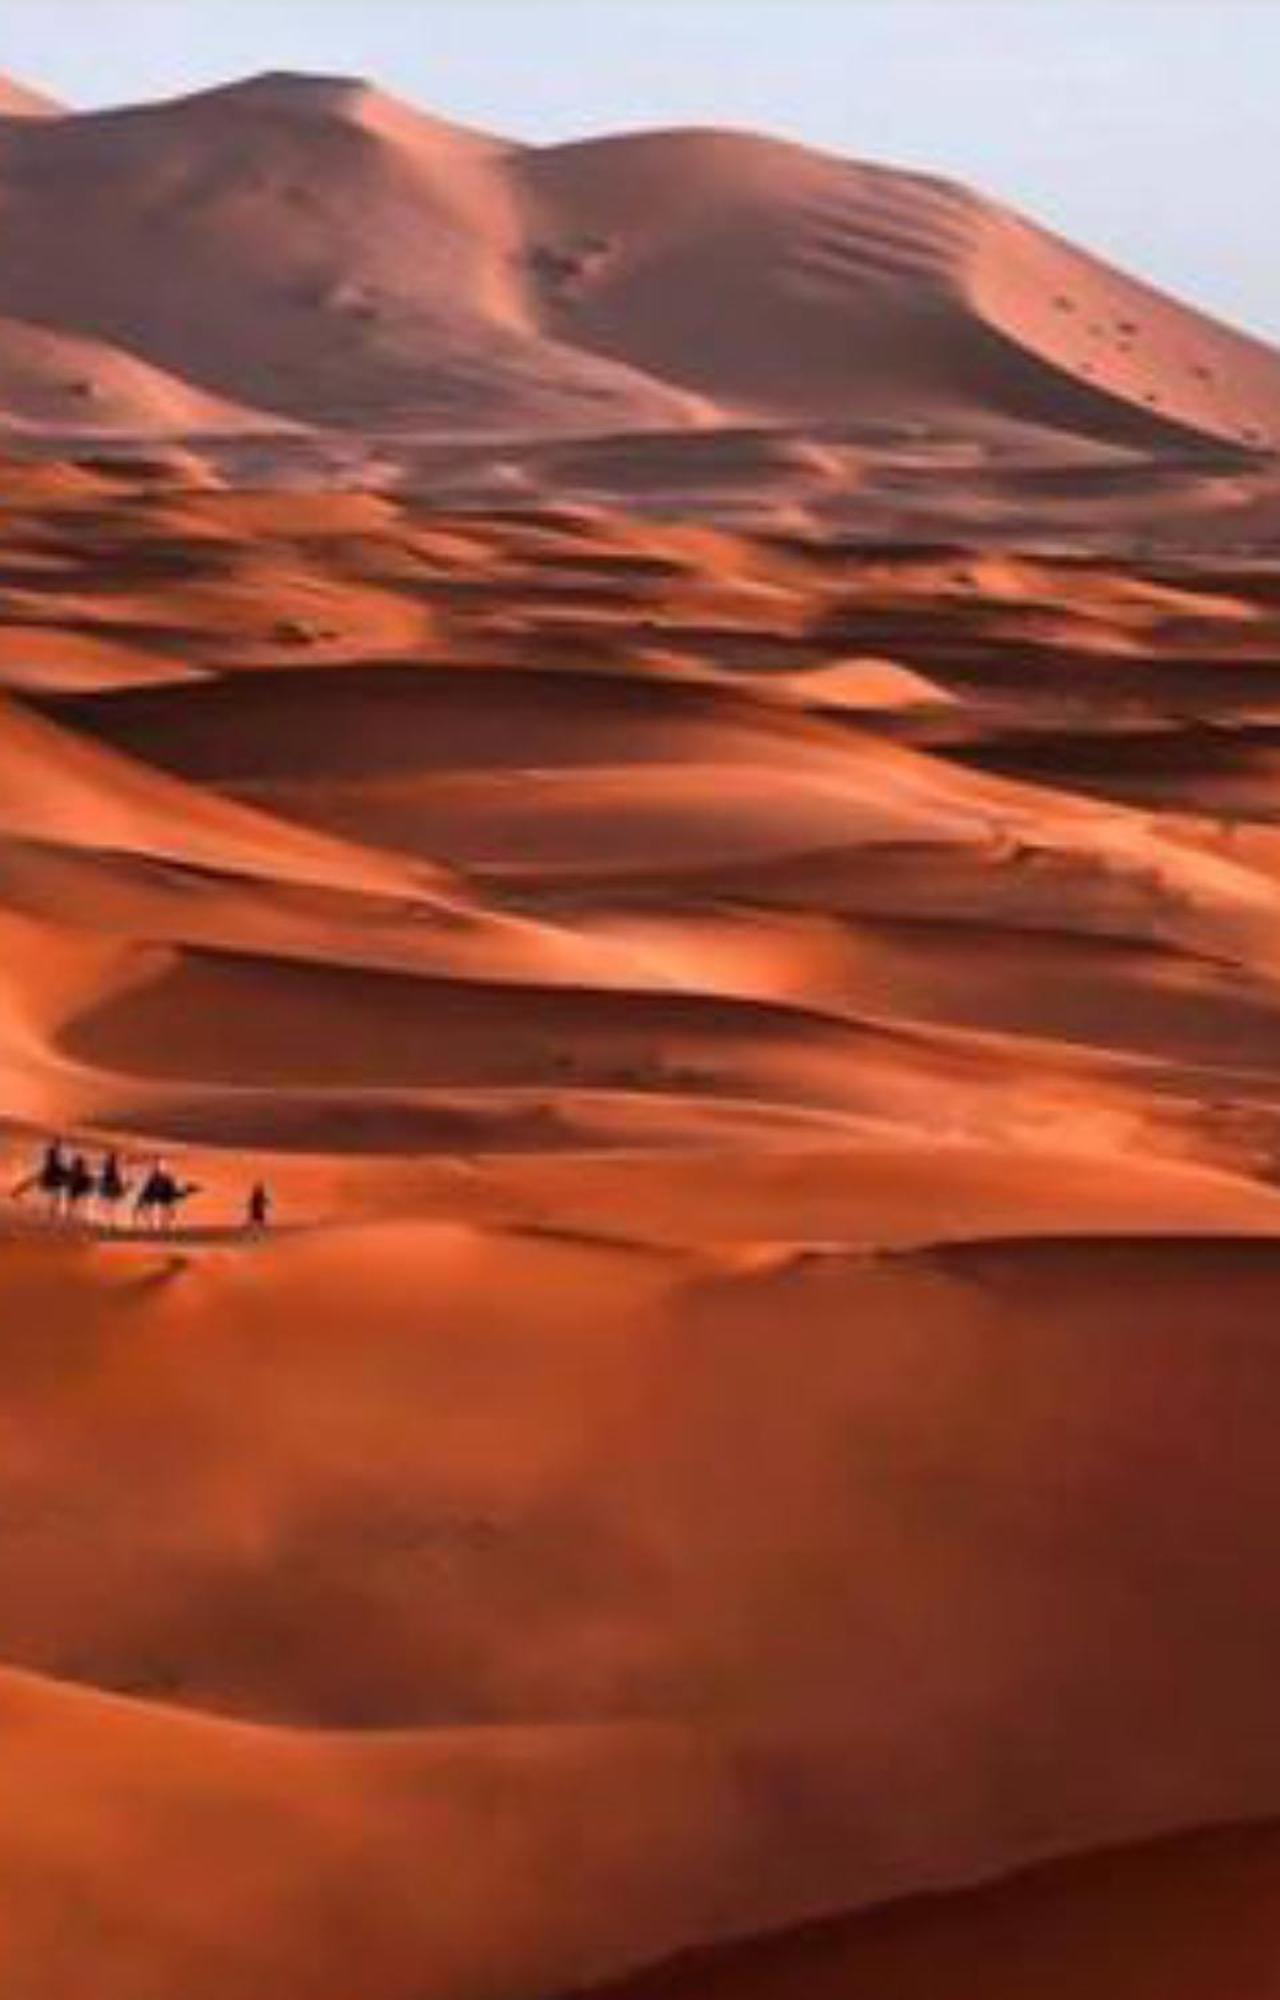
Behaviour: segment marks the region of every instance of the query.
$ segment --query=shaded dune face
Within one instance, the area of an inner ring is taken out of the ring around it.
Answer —
[[[1053,1996],[1087,1993],[1108,2000],[1178,2000],[1217,1990],[1266,1998],[1277,1990],[1273,1958],[1277,1844],[1274,1827],[1229,1829],[1112,1853],[1023,1876],[988,1891],[903,1904],[865,1918],[811,1927],[679,1961],[606,1990],[614,2000],[787,2000],[801,1992],[811,2000],[841,2000],[868,1990],[888,2000],[1014,2000],[1033,1973],[1037,1990]]]
[[[1277,1409],[1280,877],[1271,732],[1280,709],[1280,598],[1266,562],[913,544],[878,547],[583,506],[441,509],[396,494],[209,491],[192,470],[88,460],[8,467],[0,603],[0,1143],[9,1188],[51,1130],[121,1153],[132,1178],[160,1153],[199,1190],[170,1239],[51,1224],[33,1201],[6,1203],[0,1245],[0,1970],[21,1999],[539,2000],[639,1977],[634,1993],[952,1995],[1267,2000],[1274,1954]],[[235,115],[391,127],[391,112],[342,84],[303,100],[276,79]],[[276,1227],[252,1238],[239,1225],[253,1180],[276,1196]],[[413,126],[402,142],[492,160],[483,142]],[[640,202],[634,160],[596,198]]]

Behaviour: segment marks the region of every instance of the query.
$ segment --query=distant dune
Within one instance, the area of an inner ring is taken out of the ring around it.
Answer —
[[[0,126],[5,232],[0,249],[0,418],[38,437],[114,435],[117,439],[294,433],[293,452],[259,452],[253,472],[286,479],[301,445],[364,440],[364,477],[376,477],[375,440],[402,468],[429,442],[484,446],[487,486],[543,480],[530,451],[560,438],[670,432],[684,485],[699,483],[680,438],[770,433],[792,451],[825,443],[827,483],[848,494],[859,482],[840,449],[967,442],[980,461],[994,452],[1263,453],[1280,446],[1280,356],[1125,276],[960,186],[731,131],[656,131],[553,146],[521,146],[432,119],[357,81],[271,74],[177,100],[106,112],[12,118]],[[9,109],[46,111],[18,93]]]
[[[0,118],[37,118],[62,117],[66,109],[44,94],[26,87],[11,78],[0,76]]]
[[[237,433],[264,429],[261,417],[228,404],[104,342],[6,318],[0,320],[0,343],[4,372],[0,432],[13,431],[12,443],[19,445],[24,435],[47,439],[84,437],[96,431],[133,438],[161,435]],[[274,427],[285,431],[293,427],[281,421]]]

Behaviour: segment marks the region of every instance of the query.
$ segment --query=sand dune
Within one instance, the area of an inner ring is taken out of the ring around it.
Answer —
[[[14,118],[37,118],[65,116],[65,108],[49,97],[6,76],[0,76],[0,116]]]
[[[82,1968],[83,1912],[121,1941],[98,1976],[104,2000],[154,1990],[250,1994],[269,1972],[281,1990],[394,1999],[421,1989],[555,1991],[695,1941],[987,1875],[1031,1857],[1264,1808],[1277,1783],[1269,1729],[1275,1594],[1265,1587],[1274,1492],[1270,1357],[1254,1331],[1274,1312],[1278,1270],[1273,1241],[995,1244],[879,1262],[850,1254],[770,1267],[707,1249],[676,1254],[437,1222],[281,1239],[263,1251],[5,1245],[7,1298],[24,1337],[6,1341],[6,1564],[4,1726],[3,1893],[10,1964],[69,1992]],[[521,1297],[521,1317],[494,1315],[495,1286]],[[143,1861],[166,1895],[137,1903]],[[1230,1434],[1227,1463],[1205,1444]]]
[[[136,437],[169,432],[177,436],[262,429],[262,417],[237,408],[106,344],[8,318],[0,322],[0,348],[4,356],[4,403],[0,413],[0,428],[47,437],[62,434],[84,441],[101,434]]]
[[[757,414],[855,421],[859,415],[926,421],[931,409],[1008,418],[1135,444],[1156,441],[1160,422],[1209,435],[1271,434],[1280,379],[1270,350],[1225,333],[956,186],[730,132],[641,135],[521,153],[514,165],[566,248],[581,242],[580,266],[552,275],[557,318],[576,338]]]
[[[0,135],[7,226],[0,263],[0,348],[7,384],[1,418],[32,449],[109,434],[120,448],[185,436],[206,468],[234,483],[427,485],[493,501],[573,491],[659,510],[804,525],[818,519],[878,534],[905,520],[981,524],[1067,513],[1078,534],[1110,517],[1137,533],[1272,518],[1280,427],[1280,361],[1271,349],[1153,291],[979,194],[949,183],[731,130],[642,132],[559,145],[524,146],[435,119],[358,80],[272,73],[170,101],[101,112],[10,117]],[[46,111],[14,92],[10,110]]]
[[[151,770],[67,734],[12,702],[0,711],[0,766],[3,770],[4,805],[0,810],[0,830],[6,835],[76,846],[149,854],[156,859],[343,886],[412,890],[415,877],[388,860],[378,861],[359,851],[305,836],[281,847],[277,825],[245,809],[211,800],[199,811],[189,792]]]
[[[257,80],[168,104],[14,127],[2,148],[13,230],[0,278],[5,302],[16,314],[110,343],[265,421],[285,418],[346,427],[509,431],[634,421],[675,423],[698,412],[695,399],[537,336],[510,271],[518,266],[519,226],[501,164],[507,148],[409,111],[362,87],[286,78]],[[40,250],[53,239],[63,246],[55,264]]]
[[[1030,1968],[1038,1991],[1050,1995],[1087,1993],[1110,2000],[1201,2000],[1225,1992],[1265,2000],[1277,1991],[1272,1914],[1276,1895],[1277,1841],[1273,1826],[1227,1829],[1103,1855],[1026,1875],[987,1891],[902,1905],[865,1919],[809,1927],[714,1953],[698,1954],[606,1990],[620,2000],[775,2000],[802,1992],[812,2000],[842,2000],[870,1990],[885,2000],[1011,2000],[1026,1993]]]

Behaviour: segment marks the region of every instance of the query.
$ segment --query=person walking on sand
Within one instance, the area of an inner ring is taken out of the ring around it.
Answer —
[[[264,1183],[258,1182],[253,1187],[248,1198],[246,1209],[246,1227],[253,1232],[260,1232],[269,1228],[272,1204],[270,1192]]]

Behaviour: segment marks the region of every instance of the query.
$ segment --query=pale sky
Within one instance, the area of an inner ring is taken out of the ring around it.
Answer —
[[[428,111],[535,142],[648,126],[719,124],[769,131],[849,154],[951,173],[1199,305],[1280,340],[1280,260],[1276,249],[1275,192],[1280,170],[1280,0],[0,0],[0,70],[80,107],[165,96],[269,68],[363,75]]]

